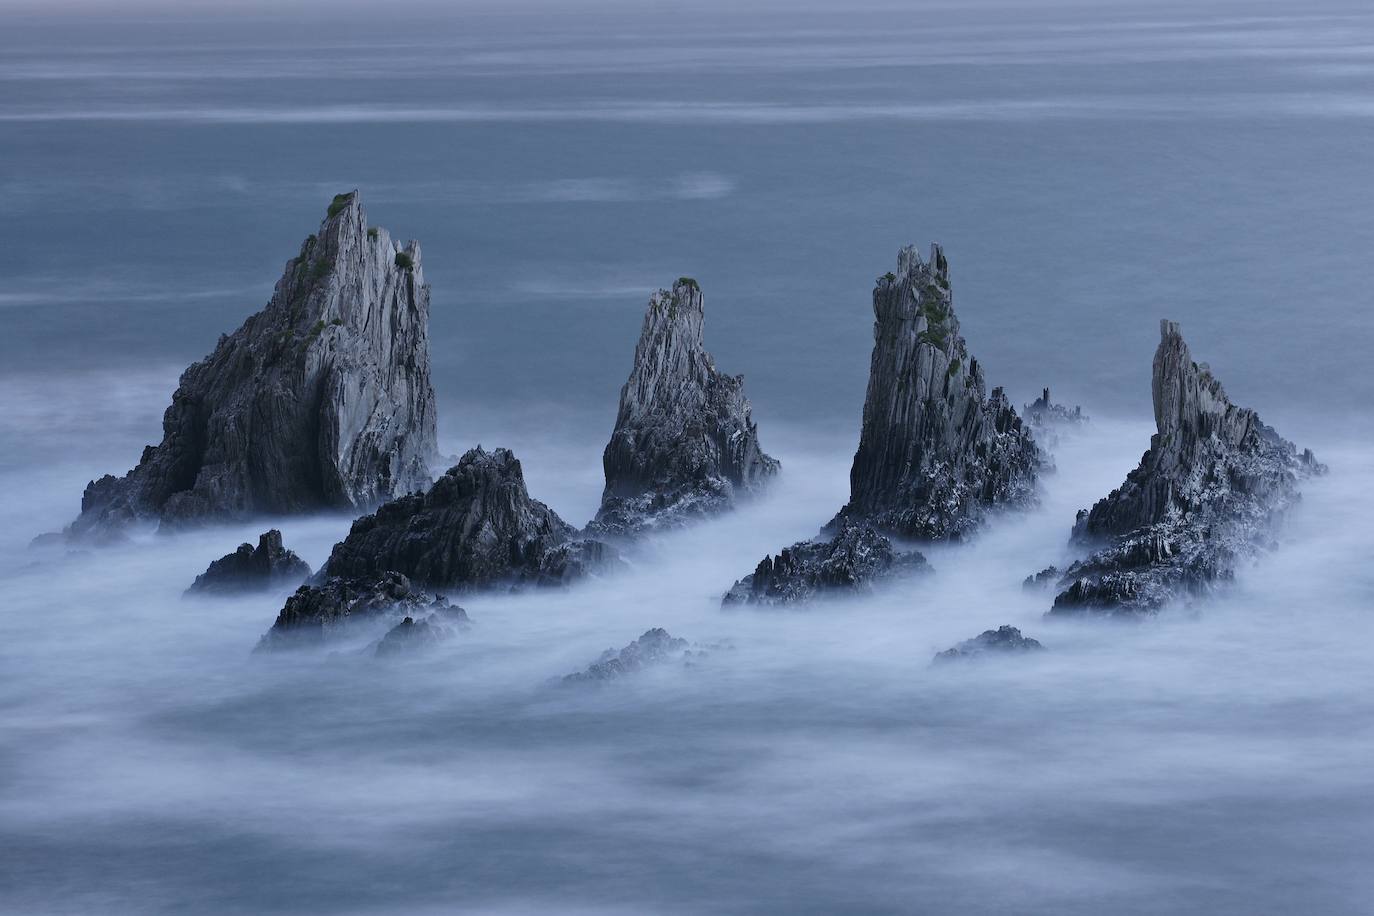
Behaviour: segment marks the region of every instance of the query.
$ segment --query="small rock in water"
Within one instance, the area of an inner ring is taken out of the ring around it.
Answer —
[[[1023,581],[1023,589],[1030,591],[1047,588],[1053,585],[1058,580],[1062,573],[1056,566],[1052,565],[1032,575],[1028,575]]]
[[[988,630],[973,638],[963,641],[956,646],[938,653],[934,657],[934,661],[946,661],[965,658],[974,658],[991,653],[1007,654],[1043,650],[1044,646],[1036,639],[1023,636],[1018,628],[1003,624],[996,630]]]
[[[664,628],[652,628],[620,650],[607,649],[598,660],[584,671],[567,675],[561,680],[565,684],[608,681],[641,671],[645,668],[675,662],[684,662],[694,655],[687,640],[673,637]]]
[[[197,577],[185,594],[213,594],[222,595],[266,590],[287,585],[298,585],[311,576],[311,569],[298,555],[283,546],[281,531],[272,529],[260,535],[257,547],[244,543],[234,552],[212,562],[204,573]]]
[[[379,658],[415,653],[432,647],[448,639],[453,635],[453,631],[441,621],[442,615],[436,613],[417,620],[409,616],[405,617],[376,644],[372,654]]]
[[[802,604],[829,595],[859,595],[872,593],[877,586],[903,576],[929,570],[924,556],[916,550],[902,551],[894,547],[889,539],[869,525],[844,518],[833,538],[797,542],[775,556],[765,557],[758,565],[754,573],[736,582],[723,598],[722,606],[736,605],[775,606]]]
[[[260,640],[255,650],[261,652],[320,645],[346,632],[351,625],[398,621],[406,617],[425,618],[436,615],[446,624],[461,627],[469,623],[466,612],[443,597],[418,590],[405,575],[387,571],[379,576],[350,578],[330,577],[317,584],[303,585],[289,598],[272,627]]]

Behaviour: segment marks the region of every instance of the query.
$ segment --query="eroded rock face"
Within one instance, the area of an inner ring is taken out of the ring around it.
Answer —
[[[236,551],[212,562],[204,574],[199,575],[188,589],[186,594],[232,594],[266,590],[303,583],[311,574],[311,567],[292,551],[284,547],[281,532],[275,528],[261,534],[256,548],[247,543],[241,544]]]
[[[355,192],[336,197],[318,234],[309,236],[278,282],[270,302],[232,334],[222,337],[211,355],[186,369],[163,419],[163,442],[146,448],[138,465],[121,479],[108,475],[90,484],[83,495],[81,516],[68,528],[68,536],[98,541],[139,520],[170,525],[327,509],[364,509],[429,484],[429,462],[436,453],[435,405],[430,376],[427,329],[429,300],[417,242],[395,243],[384,229],[369,228]]]
[[[1072,540],[1083,545],[1106,545],[1066,571],[1052,613],[1149,613],[1172,601],[1205,594],[1232,578],[1238,563],[1273,545],[1275,528],[1299,497],[1299,481],[1326,470],[1307,449],[1302,452],[1263,423],[1254,411],[1233,405],[1208,367],[1194,362],[1175,322],[1163,321],[1153,367],[1152,392],[1157,430],[1138,467],[1129,474],[1121,487],[1079,514]]]
[[[622,389],[615,429],[603,455],[606,483],[601,506],[590,529],[618,535],[632,535],[649,528],[671,526],[726,510],[742,495],[752,493],[778,472],[779,462],[762,452],[741,377],[720,373],[703,345],[703,296],[695,280],[680,278],[671,291],[660,290],[650,298],[630,377]]]
[[[520,463],[508,449],[497,448],[489,452],[479,447],[470,450],[426,492],[402,497],[355,521],[347,537],[334,548],[323,570],[327,575],[358,578],[396,571],[425,586],[462,591],[523,584],[561,584],[613,561],[616,552],[599,542],[578,540],[578,532],[544,504],[528,495]]]
[[[990,654],[1013,654],[1043,650],[1044,646],[1038,640],[1023,636],[1018,628],[1003,624],[996,630],[988,630],[949,649],[936,654],[934,661],[939,662],[978,657]]]
[[[874,344],[860,443],[851,468],[851,499],[840,515],[869,521],[881,531],[912,539],[954,539],[972,532],[990,507],[1032,504],[1042,455],[1000,388],[986,396],[982,368],[969,354],[953,310],[948,265],[940,246],[933,245],[927,262],[910,246],[899,252],[898,271],[879,278],[873,294]]]
[[[898,578],[929,570],[924,556],[917,551],[903,551],[895,548],[889,539],[865,523],[842,519],[838,530],[830,540],[819,539],[799,542],[760,562],[754,573],[736,582],[723,598],[722,605],[781,606],[803,604],[827,596],[870,594],[879,586]]]
[[[584,671],[566,675],[561,682],[569,685],[582,683],[611,681],[641,671],[646,668],[671,663],[683,663],[693,654],[686,639],[672,637],[664,628],[652,628],[620,650],[607,649],[598,660]]]
[[[262,637],[255,651],[262,652],[317,646],[346,633],[352,625],[397,622],[407,617],[414,619],[428,618],[434,615],[454,626],[462,626],[468,623],[466,612],[443,597],[420,590],[405,576],[392,571],[370,577],[329,577],[316,584],[304,585],[288,599],[269,632]]]

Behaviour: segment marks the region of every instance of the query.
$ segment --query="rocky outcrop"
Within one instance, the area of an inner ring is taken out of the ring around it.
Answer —
[[[463,591],[525,584],[562,584],[616,561],[615,551],[600,542],[579,538],[578,532],[543,503],[529,497],[520,463],[509,450],[500,448],[488,452],[479,446],[469,451],[427,491],[395,499],[354,522],[347,537],[334,548],[323,570],[327,575],[355,578],[398,572],[425,586]]]
[[[973,638],[966,640],[951,648],[936,654],[934,661],[939,662],[980,657],[990,654],[1016,654],[1044,650],[1043,645],[1036,639],[1023,636],[1017,627],[1004,625],[995,630],[988,630]]]
[[[742,495],[755,492],[779,470],[779,462],[762,452],[741,377],[720,373],[703,345],[703,297],[697,282],[681,277],[670,291],[660,290],[651,297],[636,350],[631,375],[622,389],[615,428],[603,456],[606,486],[592,530],[629,536],[650,528],[670,526],[726,510]]]
[[[948,265],[940,246],[932,245],[929,261],[923,261],[913,246],[901,249],[897,272],[879,278],[873,294],[874,344],[860,443],[852,465],[850,501],[840,515],[869,521],[883,532],[914,539],[956,539],[973,531],[989,508],[1033,503],[1041,453],[1000,388],[986,396],[982,368],[969,354],[953,309]]]
[[[1032,591],[1046,589],[1054,585],[1062,577],[1062,572],[1058,567],[1051,565],[1032,575],[1027,575],[1022,584],[1025,591]]]
[[[673,637],[663,628],[652,628],[620,650],[607,649],[598,660],[584,671],[566,675],[561,682],[568,685],[613,680],[642,671],[646,668],[672,663],[684,663],[697,654],[691,650],[687,640]]]
[[[256,549],[249,543],[242,543],[236,551],[212,562],[204,574],[198,575],[186,594],[231,594],[266,590],[287,586],[297,586],[311,576],[310,566],[292,551],[284,547],[281,532],[275,528],[261,534]]]
[[[797,542],[775,556],[765,557],[752,574],[737,581],[723,598],[722,605],[778,606],[803,604],[823,597],[870,594],[878,587],[898,578],[929,570],[924,556],[917,551],[903,551],[895,548],[889,539],[865,523],[842,519],[832,538]]]
[[[395,243],[384,229],[369,228],[355,191],[335,198],[317,235],[309,236],[278,282],[270,302],[232,334],[222,337],[211,355],[186,369],[163,419],[163,442],[146,448],[137,466],[123,477],[106,476],[90,484],[83,495],[81,516],[67,529],[70,537],[100,540],[137,521],[159,521],[164,525],[331,509],[362,510],[429,484],[429,462],[436,453],[435,404],[430,378],[427,329],[429,300],[417,242]]]
[[[428,619],[435,615],[452,626],[462,626],[468,623],[466,612],[443,597],[420,590],[405,576],[393,571],[371,577],[330,577],[316,584],[302,586],[288,599],[269,632],[262,637],[255,651],[264,652],[321,645],[358,624],[396,623],[405,618]]]
[[[1153,368],[1152,393],[1157,430],[1139,465],[1120,487],[1079,515],[1072,535],[1076,544],[1106,546],[1066,570],[1052,613],[1149,613],[1172,601],[1202,595],[1232,578],[1238,564],[1273,544],[1275,528],[1299,497],[1299,481],[1325,470],[1308,449],[1302,452],[1263,423],[1254,411],[1233,405],[1208,367],[1194,362],[1175,322],[1163,321]]]

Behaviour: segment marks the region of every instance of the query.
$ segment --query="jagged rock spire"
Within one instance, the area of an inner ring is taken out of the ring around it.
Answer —
[[[754,491],[779,470],[779,462],[762,452],[741,377],[719,373],[703,342],[704,304],[697,281],[681,277],[670,291],[660,290],[651,297],[635,353],[632,371],[622,390],[615,428],[603,456],[606,483],[602,503],[592,527],[612,533],[631,534],[649,527],[667,525],[727,509],[739,494]]]
[[[120,479],[108,475],[90,484],[82,498],[82,514],[69,529],[69,536],[104,537],[141,518],[171,523],[301,512],[324,508],[361,509],[429,484],[429,460],[436,454],[435,403],[430,378],[427,329],[429,301],[418,242],[395,243],[384,229],[369,228],[356,191],[335,197],[317,235],[309,236],[276,285],[271,301],[184,373],[164,418],[162,444],[147,447],[137,467]]]
[[[1105,611],[1150,612],[1175,599],[1203,593],[1232,577],[1237,564],[1272,542],[1272,530],[1299,495],[1298,480],[1324,471],[1309,449],[1302,452],[1262,422],[1254,410],[1233,405],[1208,367],[1194,362],[1176,322],[1164,320],[1153,365],[1152,394],[1157,430],[1139,464],[1120,487],[1079,515],[1072,537],[1079,543],[1109,542],[1107,547],[1070,567],[1061,582],[1054,612]]]
[[[986,508],[1031,503],[1042,456],[1000,388],[986,396],[982,368],[969,354],[953,309],[948,261],[939,245],[932,245],[929,259],[924,261],[912,245],[899,251],[897,272],[878,278],[873,294],[874,344],[860,442],[850,473],[851,497],[841,515],[870,520],[878,529],[901,536],[924,539],[958,538],[975,528]]]

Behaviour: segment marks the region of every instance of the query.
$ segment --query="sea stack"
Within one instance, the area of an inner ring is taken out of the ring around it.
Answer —
[[[779,462],[762,451],[741,377],[719,373],[703,343],[703,295],[695,280],[683,277],[670,290],[660,290],[651,297],[636,350],[631,374],[622,389],[615,428],[603,455],[605,486],[601,506],[590,528],[612,535],[633,535],[652,528],[668,527],[729,509],[741,495],[755,492],[779,471]]]
[[[873,294],[874,343],[859,446],[852,465],[850,499],[840,516],[866,520],[887,534],[919,540],[957,539],[973,531],[989,508],[1023,506],[1033,502],[1042,455],[1000,388],[986,396],[982,368],[969,354],[953,309],[948,263],[939,245],[932,245],[927,261],[911,245],[899,251],[897,272],[878,278]]]
[[[1299,499],[1298,481],[1326,471],[1309,450],[1301,451],[1262,422],[1255,411],[1233,405],[1207,366],[1195,363],[1175,321],[1161,321],[1161,339],[1153,362],[1152,395],[1157,430],[1139,464],[1121,486],[1078,516],[1072,540],[1083,545],[1107,545],[1066,571],[1052,613],[1150,614],[1169,602],[1204,594],[1233,577],[1237,565],[1273,543],[1273,532],[1287,510]]]
[[[430,378],[428,343],[429,290],[423,278],[419,243],[395,243],[384,229],[369,227],[356,191],[335,197],[317,235],[310,235],[287,266],[268,304],[184,373],[163,418],[163,442],[146,448],[137,466],[120,479],[109,474],[86,487],[80,517],[67,529],[69,537],[89,539],[116,537],[128,524],[146,520],[171,525],[328,509],[359,510],[429,485],[429,463],[436,454],[435,398]]]

